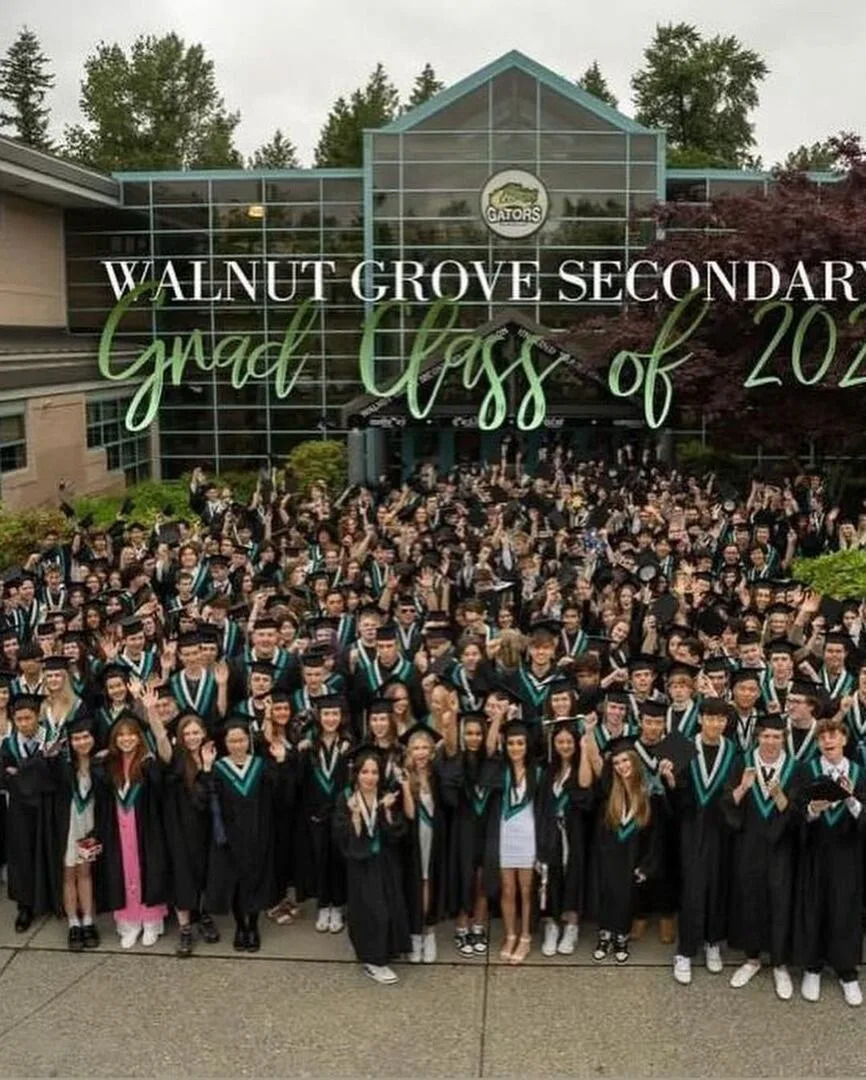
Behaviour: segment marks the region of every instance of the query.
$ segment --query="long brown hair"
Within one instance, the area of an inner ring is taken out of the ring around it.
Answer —
[[[612,784],[605,808],[605,823],[612,830],[618,829],[622,823],[623,814],[634,808],[633,819],[638,827],[643,828],[649,823],[651,810],[649,798],[642,776],[639,758],[633,750],[623,751],[623,756],[627,756],[631,763],[631,773],[628,780],[624,781],[612,765]]]
[[[129,719],[121,719],[112,728],[109,736],[108,747],[108,770],[116,788],[122,788],[128,778],[130,785],[141,781],[143,770],[143,764],[149,753],[141,728],[137,723]],[[118,736],[124,732],[137,734],[139,739],[138,745],[132,756],[128,775],[124,769],[124,754],[118,749],[117,742]]]
[[[183,736],[187,727],[194,723],[200,727],[204,735],[203,746],[208,734],[204,723],[198,715],[186,714],[178,723],[176,731],[176,750],[182,766],[182,773],[185,787],[190,791],[194,786],[200,767],[194,756],[186,747],[183,740]]]

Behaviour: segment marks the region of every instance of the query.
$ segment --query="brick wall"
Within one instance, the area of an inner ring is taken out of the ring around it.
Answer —
[[[65,281],[63,210],[5,195],[0,195],[0,326],[32,326],[63,327],[67,325]]]

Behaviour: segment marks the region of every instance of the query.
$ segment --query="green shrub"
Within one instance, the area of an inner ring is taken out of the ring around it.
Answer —
[[[310,440],[299,444],[290,451],[287,460],[287,468],[290,473],[288,480],[289,489],[295,488],[306,493],[313,484],[323,484],[332,496],[338,494],[346,485],[348,473],[347,448],[345,442],[334,440]]]
[[[68,523],[59,509],[47,508],[39,508],[16,512],[6,511],[0,508],[0,569],[4,569],[24,563],[31,552],[38,549],[43,536],[52,529],[58,531],[65,540],[72,534]]]
[[[189,476],[185,475],[176,480],[146,481],[130,487],[120,495],[85,497],[74,500],[74,506],[79,518],[92,513],[95,525],[106,526],[114,520],[124,500],[129,497],[135,505],[131,517],[147,526],[152,525],[157,514],[161,514],[165,506],[171,505],[175,517],[194,518],[189,507]],[[250,500],[256,484],[256,473],[228,472],[212,479],[221,487],[226,486],[231,488],[235,500],[246,505]]]
[[[838,599],[866,596],[866,551],[850,550],[825,555],[815,558],[799,558],[794,561],[792,571],[793,577],[808,584],[818,593]]]

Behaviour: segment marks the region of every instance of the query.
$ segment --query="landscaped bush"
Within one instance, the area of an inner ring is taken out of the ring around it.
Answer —
[[[866,551],[848,550],[820,556],[816,558],[801,558],[794,561],[792,571],[793,577],[806,583],[820,594],[840,599],[866,596]]]
[[[295,488],[307,494],[312,484],[324,484],[332,496],[338,494],[346,485],[348,473],[348,460],[346,444],[341,441],[331,440],[311,440],[299,444],[290,451],[287,460],[287,481],[291,490]]]

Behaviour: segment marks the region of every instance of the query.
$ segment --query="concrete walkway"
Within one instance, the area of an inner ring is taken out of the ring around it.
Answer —
[[[826,975],[821,1003],[777,1002],[768,971],[738,992],[728,987],[734,956],[722,976],[712,976],[698,966],[690,988],[676,986],[670,972],[668,953],[651,935],[635,946],[629,966],[592,965],[590,932],[585,935],[574,958],[543,959],[537,947],[522,970],[500,964],[495,949],[490,961],[458,959],[445,928],[439,929],[439,961],[433,966],[398,966],[400,984],[383,988],[373,985],[354,962],[346,935],[315,934],[309,912],[293,927],[263,926],[263,950],[256,956],[233,953],[229,920],[221,920],[224,938],[217,946],[198,945],[194,957],[182,962],[173,957],[175,928],[152,949],[121,950],[110,920],[100,920],[105,942],[98,951],[72,955],[65,950],[65,926],[57,920],[42,920],[23,936],[13,932],[14,908],[0,903],[0,1076],[582,1076],[866,1076],[866,1011],[845,1007],[838,985]]]

